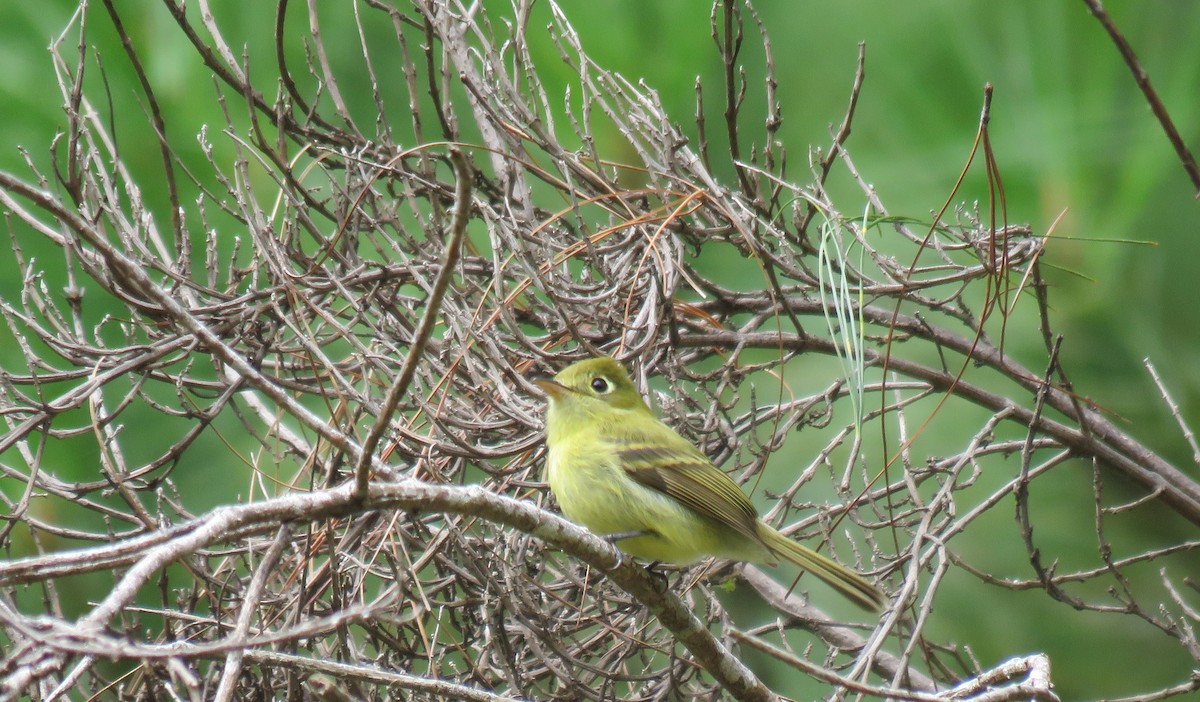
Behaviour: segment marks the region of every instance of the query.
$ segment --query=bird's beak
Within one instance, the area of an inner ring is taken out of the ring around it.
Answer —
[[[531,381],[540,388],[552,399],[559,399],[571,391],[565,386],[547,377],[538,377]]]

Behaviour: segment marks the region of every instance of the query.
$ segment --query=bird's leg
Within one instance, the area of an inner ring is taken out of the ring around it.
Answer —
[[[606,534],[601,537],[620,550],[618,542],[627,539],[653,535],[656,533],[651,530],[636,530],[631,531]],[[656,570],[656,566],[660,564],[660,561],[655,561],[646,566],[645,571],[659,583],[660,587],[660,592],[666,590],[668,582],[667,575]]]
[[[653,535],[655,533],[650,530],[636,530],[602,535],[603,538],[615,547],[618,547],[618,541],[637,537]]]
[[[617,566],[619,567],[624,559],[624,554],[621,550],[617,542],[624,539],[648,535],[653,533],[647,530],[637,531],[619,532],[611,534],[598,535],[618,550],[618,559]]]
[[[615,534],[606,534],[601,538],[620,549],[616,542],[626,539],[635,539],[639,536],[654,536],[654,530],[650,529],[639,529],[634,532],[618,532]],[[665,572],[660,572],[653,567],[659,564],[659,560],[655,560],[655,562],[646,566],[646,571],[649,576],[654,578],[659,587],[659,592],[666,592],[667,586],[667,577]]]

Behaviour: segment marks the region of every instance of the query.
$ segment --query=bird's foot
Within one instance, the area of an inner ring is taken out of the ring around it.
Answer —
[[[645,567],[645,572],[651,576],[654,580],[660,593],[665,592],[668,588],[669,581],[667,575],[656,568],[662,562],[658,561],[654,561]]]

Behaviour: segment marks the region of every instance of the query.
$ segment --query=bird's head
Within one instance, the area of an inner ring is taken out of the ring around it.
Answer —
[[[553,403],[585,402],[589,404],[600,402],[615,408],[628,409],[645,408],[645,404],[624,368],[614,359],[607,357],[598,357],[577,362],[563,369],[551,379],[543,378],[534,381],[550,398]]]

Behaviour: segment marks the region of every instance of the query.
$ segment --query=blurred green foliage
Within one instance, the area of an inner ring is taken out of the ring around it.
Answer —
[[[1129,432],[1182,466],[1191,456],[1141,363],[1152,359],[1188,418],[1200,411],[1200,314],[1195,283],[1200,252],[1195,194],[1165,136],[1109,39],[1081,2],[972,2],[932,0],[904,3],[849,0],[835,4],[807,1],[758,5],[770,34],[792,179],[805,182],[809,145],[826,146],[843,115],[854,75],[858,42],[866,42],[866,79],[849,146],[859,168],[894,214],[928,219],[948,198],[990,206],[980,160],[956,195],[950,194],[974,139],[985,83],[995,86],[990,133],[1007,195],[1007,219],[1044,232],[1061,216],[1046,254],[1056,329],[1063,333],[1066,364],[1079,391],[1124,419]],[[1081,649],[1078,634],[1052,626],[1061,608],[1039,593],[1011,593],[990,587],[983,594],[945,598],[935,610],[934,633],[966,643],[984,667],[1029,650],[1050,652],[1063,698],[1129,693],[1185,679],[1193,663],[1159,633],[1130,618],[1088,616],[1111,643],[1115,626],[1128,651]],[[722,69],[711,39],[708,5],[684,0],[584,2],[565,0],[561,5],[597,62],[654,88],[677,123],[692,132],[696,79],[702,81],[710,143],[721,149]],[[0,2],[0,169],[24,173],[24,150],[42,167],[50,163],[49,148],[61,124],[61,100],[47,46],[69,21],[74,2]],[[1189,146],[1200,147],[1200,5],[1192,0],[1163,0],[1153,3],[1111,3],[1114,17],[1137,51]],[[213,81],[163,8],[147,2],[135,12],[122,5],[166,118],[172,144],[186,161],[200,157],[200,129],[223,127]],[[149,202],[165,203],[158,144],[145,133],[145,101],[99,4],[89,9],[89,93],[99,109],[112,111],[126,161],[149,174],[143,185]],[[1077,465],[1033,495],[1045,552],[1082,555],[1078,564],[1094,561],[1090,466]],[[272,72],[272,4],[220,0],[212,3],[225,27],[246,35],[229,37],[238,52],[245,41],[252,71]],[[986,516],[1002,536],[964,555],[1021,578],[1030,576],[1009,512],[997,510]],[[743,132],[748,140],[762,134],[763,55],[756,37],[747,37],[743,57],[749,85]],[[552,95],[560,95],[572,76],[544,35],[535,55]],[[357,28],[332,12],[321,31],[358,61]],[[175,471],[182,491],[214,489],[200,450],[187,456],[192,470]],[[341,85],[361,120],[373,108],[367,76],[346,74]],[[289,53],[302,61],[307,28],[298,6],[291,19]],[[384,101],[398,109],[406,99],[399,74],[383,75]],[[1014,325],[1008,349],[1040,349],[1030,326]],[[1166,516],[1135,534],[1144,539],[1189,528]],[[222,441],[236,442],[238,426],[230,420],[203,439],[217,452]],[[21,277],[4,263],[0,295],[17,295]],[[96,457],[56,456],[55,461],[79,460],[78,474],[94,475]],[[621,161],[619,136],[597,143],[602,155]],[[531,29],[552,21],[545,2],[534,6]],[[1112,655],[1139,657],[1137,670],[1110,664]],[[222,492],[192,507],[228,499]],[[393,31],[376,25],[366,33]]]

